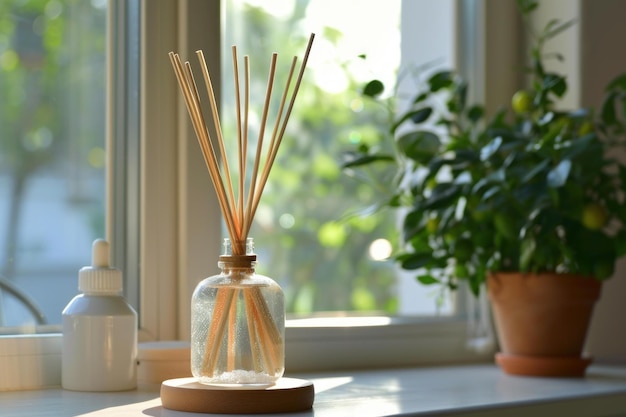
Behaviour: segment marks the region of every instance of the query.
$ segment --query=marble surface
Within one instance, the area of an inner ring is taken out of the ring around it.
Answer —
[[[316,395],[313,409],[307,412],[280,415],[286,417],[338,417],[355,416],[362,417],[442,415],[449,416],[556,416],[626,416],[626,367],[591,366],[585,378],[537,378],[508,376],[492,364],[472,365],[328,373],[300,375],[290,375],[310,380],[314,383]],[[0,393],[0,416],[127,416],[190,417],[203,414],[187,413],[163,409],[157,389],[143,387],[139,390],[116,393],[86,393],[66,391],[60,389],[8,392]]]

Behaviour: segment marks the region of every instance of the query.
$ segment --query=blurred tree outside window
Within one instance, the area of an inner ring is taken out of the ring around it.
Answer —
[[[372,215],[362,209],[375,204],[382,194],[393,191],[382,187],[377,189],[347,176],[340,169],[341,152],[357,143],[377,143],[390,124],[388,109],[362,97],[360,91],[367,81],[377,77],[389,86],[395,85],[400,59],[400,0],[385,1],[359,0],[227,0],[222,57],[222,124],[226,141],[233,146],[231,155],[236,155],[235,144],[236,109],[231,45],[237,45],[239,57],[250,55],[251,91],[250,140],[256,141],[265,94],[271,53],[279,53],[274,95],[282,94],[292,56],[296,55],[301,59],[310,33],[314,32],[316,37],[300,91],[251,232],[259,258],[258,270],[276,279],[286,292],[288,312],[301,314],[342,311],[395,314],[400,312],[396,268],[389,259],[392,239],[399,239],[394,214],[388,211]],[[422,303],[425,314],[435,314],[435,298],[420,289],[416,282],[414,303]],[[391,177],[395,172],[380,171],[378,175]],[[271,112],[267,122],[271,132],[273,120]],[[394,95],[394,91],[385,91],[386,96]]]
[[[0,327],[39,323],[60,324],[62,309],[77,292],[77,270],[90,261],[91,242],[104,234],[105,180],[105,82],[106,0],[3,0],[0,4]]]
[[[259,272],[275,278],[286,291],[288,313],[303,314],[338,311],[391,314],[399,313],[397,270],[389,259],[390,242],[398,238],[396,220],[390,212],[373,215],[362,210],[378,201],[378,194],[392,191],[351,179],[340,171],[340,153],[353,143],[379,143],[379,136],[389,127],[389,111],[361,97],[360,88],[374,77],[394,86],[400,60],[400,0],[225,0],[223,63],[222,125],[227,142],[235,145],[235,112],[230,45],[237,44],[240,56],[250,55],[252,81],[250,138],[256,138],[264,96],[271,52],[279,52],[276,86],[283,85],[293,55],[301,57],[310,32],[317,33],[314,47],[289,125],[250,233],[259,254]],[[77,292],[77,271],[91,260],[91,242],[104,235],[105,191],[106,0],[4,0],[0,2],[0,327],[47,323],[59,325],[63,308]],[[411,289],[422,314],[436,314],[434,297],[415,284]],[[381,170],[381,176],[394,174]]]

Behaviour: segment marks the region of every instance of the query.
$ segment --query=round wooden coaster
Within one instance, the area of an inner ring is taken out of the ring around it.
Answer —
[[[233,388],[200,384],[195,378],[178,378],[164,381],[161,385],[160,394],[163,407],[172,410],[201,413],[230,414],[252,414],[293,412],[309,410],[313,406],[314,396],[314,388],[313,383],[302,379],[286,378],[281,378],[274,385],[257,389],[249,389]]]

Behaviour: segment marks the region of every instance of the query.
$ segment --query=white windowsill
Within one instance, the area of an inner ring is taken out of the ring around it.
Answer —
[[[489,351],[474,351],[467,348],[466,320],[442,317],[425,319],[391,317],[319,317],[315,318],[288,320],[286,332],[286,369],[293,373],[398,367],[403,367],[476,362],[489,360],[493,353]],[[62,336],[58,334],[39,334],[0,336],[0,391],[30,390],[58,386],[61,382],[61,358]]]
[[[544,416],[566,415],[572,417],[616,416],[626,414],[626,367],[591,366],[586,378],[557,379],[507,376],[492,364],[418,368],[298,375],[314,382],[316,394],[313,410],[304,413],[280,415],[285,417],[294,416],[336,417],[355,416],[363,417],[386,416],[421,416],[426,415],[503,417],[524,416]],[[23,417],[45,415],[127,416],[143,415],[169,417],[185,416],[190,417],[202,414],[184,413],[163,409],[157,392],[140,390],[120,393],[82,393],[53,389],[0,393],[3,415],[18,415]]]

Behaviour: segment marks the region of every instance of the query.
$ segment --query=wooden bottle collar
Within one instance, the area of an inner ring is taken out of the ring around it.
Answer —
[[[256,255],[219,255],[219,261],[223,263],[227,266],[231,268],[252,268],[257,259]]]

